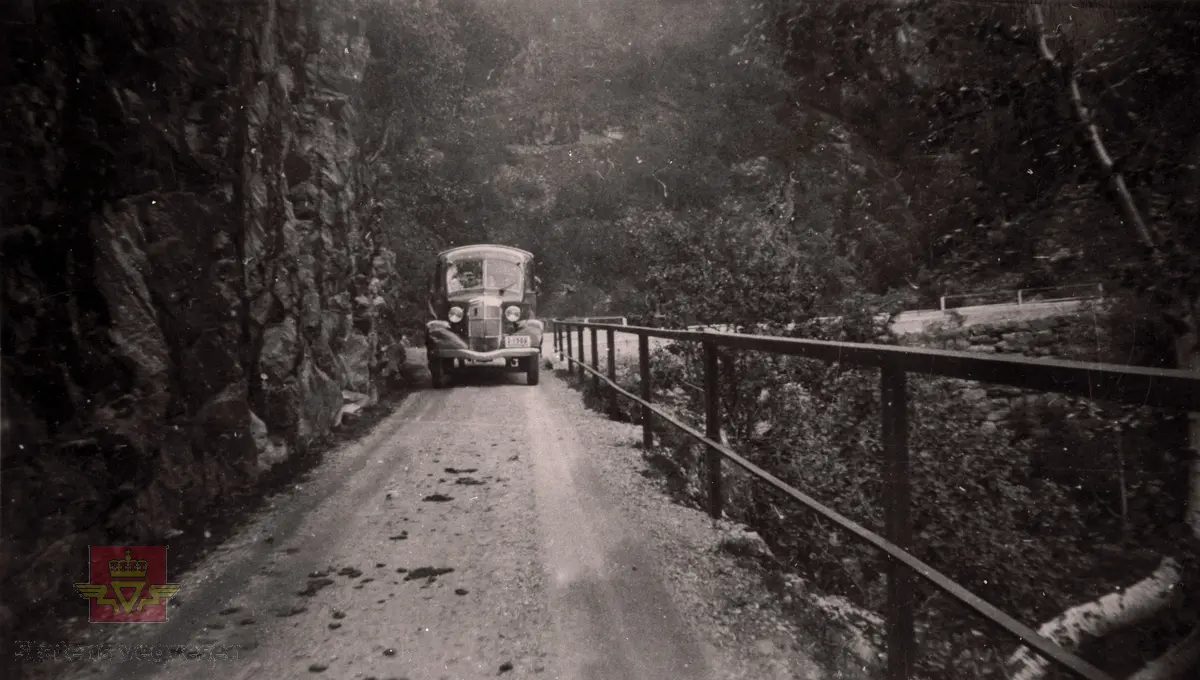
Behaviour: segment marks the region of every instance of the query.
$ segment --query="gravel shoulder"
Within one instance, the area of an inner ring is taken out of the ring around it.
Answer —
[[[685,626],[703,648],[712,665],[712,677],[726,679],[815,680],[828,675],[813,660],[803,632],[782,610],[782,602],[764,586],[759,568],[716,549],[723,532],[702,510],[681,505],[672,500],[664,483],[642,454],[640,426],[614,421],[584,406],[582,395],[559,377],[547,381],[548,395],[558,406],[559,417],[572,424],[574,432],[588,442],[590,474],[613,512],[623,516],[626,526],[637,527],[639,543],[666,585]]]

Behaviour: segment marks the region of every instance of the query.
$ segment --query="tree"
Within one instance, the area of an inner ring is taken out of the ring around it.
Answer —
[[[1107,194],[1139,256],[1122,262],[1127,285],[1158,303],[1161,315],[1175,335],[1176,365],[1183,370],[1200,371],[1200,299],[1195,285],[1200,265],[1200,242],[1195,227],[1200,136],[1192,126],[1190,140],[1183,145],[1147,140],[1144,147],[1156,146],[1156,153],[1147,160],[1144,151],[1116,156],[1101,126],[1108,117],[1110,129],[1146,124],[1145,115],[1169,130],[1177,130],[1182,111],[1173,108],[1187,105],[1178,88],[1194,92],[1200,52],[1181,35],[1195,36],[1196,22],[1162,22],[1144,19],[1120,21],[1117,29],[1088,47],[1102,61],[1094,67],[1086,54],[1076,57],[1053,45],[1043,10],[1035,6],[1030,13],[1037,32],[1037,50],[1048,66],[1059,76],[1078,126],[1077,135],[1092,153],[1092,175],[1108,184]],[[1187,443],[1193,454],[1184,471],[1190,481],[1185,519],[1190,535],[1165,557],[1152,575],[1121,591],[1071,608],[1042,625],[1039,633],[1070,646],[1145,622],[1180,604],[1186,569],[1194,570],[1197,544],[1200,540],[1200,416],[1191,413]],[[1140,680],[1182,677],[1200,663],[1200,625],[1134,676]],[[1143,86],[1157,84],[1158,102],[1139,101],[1121,90],[1119,82],[1103,91],[1109,96],[1087,100],[1086,80],[1105,82],[1105,58],[1127,59],[1134,66],[1123,69]],[[1008,660],[1015,679],[1032,680],[1045,676],[1048,663],[1022,648]],[[1107,99],[1118,114],[1106,116],[1099,104]],[[1192,185],[1176,188],[1181,177],[1191,178]],[[1156,29],[1148,41],[1143,30]],[[1183,149],[1183,156],[1170,148]]]

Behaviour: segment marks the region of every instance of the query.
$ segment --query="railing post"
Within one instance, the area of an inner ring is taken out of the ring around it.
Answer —
[[[640,386],[641,398],[648,403],[651,402],[651,377],[649,355],[649,338],[644,334],[638,334]],[[641,409],[643,436],[643,449],[649,451],[654,444],[651,420],[651,410],[644,404]]]
[[[574,368],[570,361],[574,357],[573,350],[573,344],[571,330],[569,325],[565,325],[563,330],[566,341],[566,355],[568,374],[568,379],[572,374],[573,376]]]
[[[719,368],[717,348],[715,344],[705,341],[703,345],[704,357],[704,373],[706,416],[706,437],[711,440],[720,442],[721,420],[719,384]],[[720,453],[711,447],[705,446],[710,517],[720,520],[723,508],[721,458]]]
[[[577,330],[578,350],[578,359],[579,367],[578,372],[580,379],[583,379],[585,375],[585,371],[582,367],[586,362],[585,358],[586,354],[584,335],[584,329],[581,325]]]
[[[946,308],[945,304],[946,300],[946,296],[941,296],[940,299],[940,310],[944,312]]]
[[[911,496],[907,442],[907,396],[905,371],[891,366],[884,366],[881,370],[882,430],[884,462],[884,486],[885,538],[906,551],[911,547],[911,523],[910,510]],[[887,652],[889,680],[910,680],[914,668],[915,652],[913,578],[907,567],[893,560],[887,562]]]
[[[615,385],[616,383],[615,350],[615,333],[613,329],[606,329],[607,355],[607,378]],[[609,389],[609,412],[611,417],[617,417],[619,413],[617,395],[614,389]]]
[[[592,379],[593,389],[599,390],[599,377],[597,373],[599,368],[598,359],[597,329],[593,327],[588,330],[590,330],[591,348],[591,367],[593,370]]]
[[[1023,303],[1023,290],[1017,290],[1018,305],[1022,305]]]
[[[556,357],[560,356],[559,345],[559,333],[558,324],[553,321],[550,322],[553,341],[553,352]]]

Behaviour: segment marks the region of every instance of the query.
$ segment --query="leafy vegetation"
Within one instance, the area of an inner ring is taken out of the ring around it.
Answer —
[[[496,240],[536,252],[548,292],[543,315],[620,313],[650,324],[764,324],[772,332],[863,341],[888,341],[877,315],[934,303],[937,296],[972,289],[1102,282],[1123,301],[1112,326],[1123,342],[1118,360],[1200,369],[1196,288],[1200,231],[1200,139],[1195,94],[1200,83],[1200,17],[1185,10],[1037,10],[974,3],[766,0],[758,3],[613,0],[585,4],[528,0],[359,0],[373,50],[361,134],[375,183],[363,186],[364,208],[390,228],[403,269],[414,272],[397,325],[420,329],[425,269],[436,249],[462,242]],[[1094,405],[1031,415],[1029,430],[986,431],[950,381],[922,380],[914,384],[913,449],[918,554],[991,601],[1032,624],[1144,575],[1160,557],[1190,565],[1200,527],[1200,502],[1187,484],[1189,432],[1173,414],[1103,416]],[[725,360],[730,438],[770,470],[869,525],[879,525],[876,383],[870,375],[753,356]],[[749,488],[732,503],[823,588],[881,607],[880,562]],[[1011,645],[936,598],[926,603],[924,670],[937,677],[994,676],[1000,663],[959,655],[991,647],[1007,657]],[[1113,669],[1131,672],[1165,651],[1193,622],[1164,613],[1107,651]],[[1042,476],[1031,463],[1051,447],[1080,459],[1099,450],[1093,468],[1139,470],[1117,514],[1110,475]],[[695,356],[664,354],[656,366],[655,383],[695,399]],[[1153,677],[1187,672],[1167,663]],[[817,316],[839,316],[839,326],[815,322]],[[1120,429],[1121,459],[1110,459]]]

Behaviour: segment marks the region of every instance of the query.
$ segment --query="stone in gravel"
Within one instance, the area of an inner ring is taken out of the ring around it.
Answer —
[[[456,480],[456,484],[463,485],[482,485],[486,482],[469,477],[463,477]]]
[[[450,467],[445,468],[445,472],[455,475],[460,474],[468,474],[477,472],[479,470],[476,468],[465,468],[461,469]]]
[[[219,613],[219,615],[224,616],[230,615],[241,611],[240,607],[233,606],[222,610]]]
[[[515,454],[508,459],[510,462],[519,460],[519,455]]]
[[[463,596],[468,594],[469,592],[467,589],[459,588],[454,591],[456,595]]]
[[[437,481],[439,484],[444,483],[447,481],[445,478],[439,478]]]
[[[361,576],[362,572],[356,568],[350,567],[345,567],[338,572],[338,575],[345,576],[352,578],[357,578]]]
[[[332,613],[332,618],[340,620],[345,618],[346,614],[339,610],[334,610]]]
[[[226,627],[224,623],[218,622],[212,622],[207,625],[207,628],[216,630],[220,630]]]
[[[330,569],[324,569],[326,570],[315,571],[310,573],[307,577],[313,579],[325,577],[329,575]]]
[[[320,578],[318,579],[310,580],[306,588],[298,592],[296,595],[308,597],[314,596],[320,590],[334,583],[333,579],[325,578]]]
[[[453,572],[454,568],[442,567],[420,567],[409,572],[403,580],[410,581],[422,578],[426,578],[431,582],[435,580],[437,576]]]
[[[244,618],[238,624],[244,626],[253,625],[257,622],[252,618]]]
[[[505,662],[500,665],[498,674],[502,674],[511,671],[513,668],[513,664],[510,662]]]
[[[371,582],[375,580],[374,578],[369,577],[361,580],[360,583],[365,584]]]
[[[759,534],[744,527],[739,526],[724,530],[718,546],[721,551],[740,557],[773,558],[773,553]]]
[[[342,624],[338,622],[331,622],[328,624],[328,628],[332,630],[336,630],[342,626]]]
[[[406,540],[408,537],[408,532],[403,530],[400,534],[389,537],[389,540]]]
[[[407,573],[409,570],[406,568],[400,567],[402,568],[397,568],[396,571],[398,573]]]
[[[307,611],[307,607],[301,606],[295,606],[288,610],[282,611],[275,615],[279,618],[284,618],[296,615],[303,613]]]
[[[384,656],[393,656],[396,654],[396,650],[393,648],[388,648],[383,651]]]
[[[309,665],[308,670],[314,673],[319,673],[327,670],[328,666],[323,664],[316,663]]]
[[[288,555],[299,553],[301,549],[292,547],[293,548],[287,548],[283,551]]]
[[[453,498],[449,496],[442,494],[434,494],[424,497],[422,501],[431,502],[447,502],[453,500]]]

